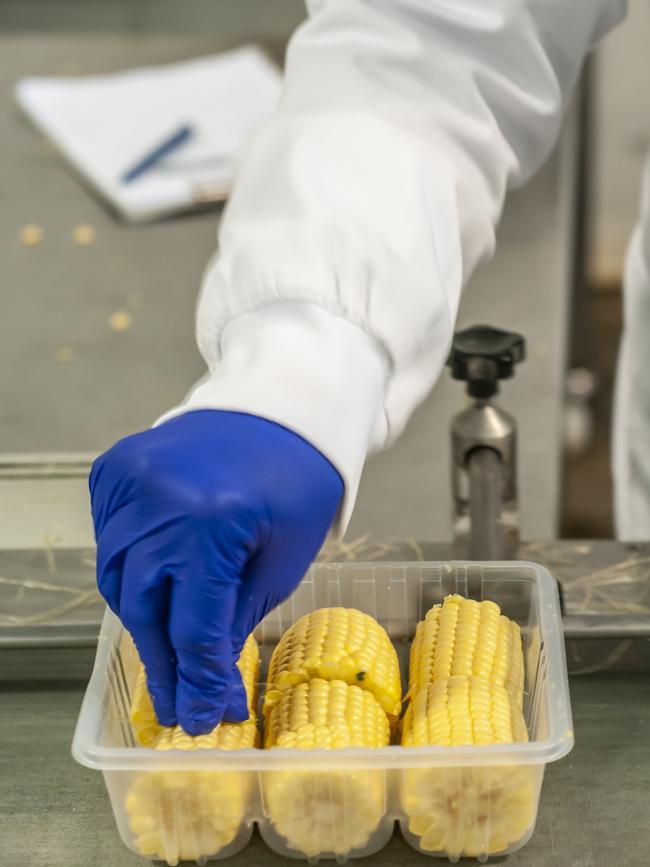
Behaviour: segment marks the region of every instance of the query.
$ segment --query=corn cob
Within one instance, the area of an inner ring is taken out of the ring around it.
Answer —
[[[419,845],[423,850],[444,853],[450,857],[475,857],[503,852],[511,844],[521,839],[534,821],[536,802],[536,776],[539,770],[534,767],[487,767],[408,769],[404,771],[402,803],[408,819],[408,831],[417,836]],[[403,723],[402,745],[407,746],[453,746],[507,743],[527,740],[527,731],[522,714],[504,687],[483,678],[455,675],[435,682],[418,693],[407,710]]]
[[[299,684],[280,693],[277,702],[269,709],[265,730],[264,748],[283,747],[300,749],[387,746],[390,736],[389,725],[386,715],[370,693],[339,680],[313,679],[309,682]]]
[[[496,766],[425,769],[407,769],[403,770],[402,805],[408,818],[407,831],[414,836],[420,849],[442,855],[455,860],[461,857],[479,857],[505,853],[510,845],[522,840],[534,824],[541,770],[538,766]]]
[[[393,722],[398,718],[401,706],[401,686],[397,654],[386,632],[372,617],[355,609],[335,608],[324,608],[302,617],[283,635],[272,656],[268,678],[271,701],[274,692],[316,678],[327,680],[337,679],[371,692]]]
[[[451,595],[440,605],[434,606],[417,628],[410,655],[409,686],[410,703],[402,723],[402,746],[453,746],[501,744],[527,741],[528,735],[522,712],[524,676],[523,653],[519,627],[500,613],[497,604],[487,601],[481,603]],[[505,851],[509,845],[521,839],[534,822],[540,770],[535,767],[489,767],[407,768],[402,776],[402,806],[408,818],[408,831],[416,836],[421,849],[447,855],[451,858],[485,856]]]
[[[340,770],[323,770],[272,772],[264,777],[265,809],[277,832],[285,838],[289,846],[310,858],[330,852],[340,857],[365,844],[385,813],[385,783],[383,771],[346,769]],[[265,748],[330,749],[350,747],[382,747],[389,744],[390,726],[386,715],[371,692],[337,679],[329,681],[317,678],[291,686],[276,694],[274,701],[267,706],[265,732]]]
[[[527,741],[527,731],[521,712],[512,701],[508,692],[504,687],[480,677],[456,675],[438,680],[418,692],[407,708],[402,727],[402,746],[444,746],[483,745]]]
[[[139,854],[175,865],[180,860],[197,860],[216,854],[233,841],[242,824],[248,800],[249,776],[233,771],[151,771],[137,774],[127,794],[125,805],[136,850]],[[164,727],[159,725],[147,690],[144,669],[140,671],[132,705],[131,719],[134,732],[141,745],[163,751],[171,749],[191,750],[217,748],[227,750],[259,747],[259,734],[254,713],[259,666],[259,654],[256,642],[251,635],[244,646],[238,664],[247,693],[250,718],[239,724],[223,723],[205,735],[191,737],[178,726]]]
[[[451,594],[441,605],[434,605],[417,627],[415,637],[411,647],[409,665],[409,697],[416,695],[420,689],[441,678],[457,675],[482,677],[506,687],[520,709],[523,705],[524,667],[520,629],[518,625],[500,613],[498,605],[488,600],[479,602]]]
[[[192,749],[199,745],[191,746],[185,745],[184,738],[189,738],[180,727],[164,727],[158,722],[148,690],[144,667],[140,666],[135,686],[130,716],[131,725],[135,736],[140,746],[158,748],[161,737],[164,741],[172,736],[183,742],[184,746],[178,745],[173,748]],[[260,663],[257,643],[251,634],[244,645],[237,664],[247,693],[249,710],[254,716],[256,696],[256,689]],[[212,748],[236,748],[237,729],[227,724],[216,728],[208,734],[201,736],[201,747]],[[235,746],[227,747],[221,742],[226,739]]]

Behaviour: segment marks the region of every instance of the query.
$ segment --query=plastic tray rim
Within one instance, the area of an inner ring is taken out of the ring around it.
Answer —
[[[315,564],[315,569],[343,567],[353,571],[383,568],[432,568],[454,570],[461,568],[483,568],[491,571],[525,569],[535,571],[540,628],[547,642],[548,666],[554,677],[548,679],[549,704],[553,706],[549,735],[546,739],[513,744],[458,747],[404,747],[397,745],[374,749],[349,748],[338,751],[346,760],[346,767],[382,770],[421,767],[463,767],[547,764],[561,759],[571,751],[574,741],[565,653],[557,585],[547,569],[539,564],[527,561],[488,562],[460,561],[437,561],[387,562],[372,562]],[[97,745],[95,735],[100,729],[106,671],[111,648],[123,628],[117,617],[107,607],[102,623],[94,667],[79,714],[72,743],[72,756],[83,766],[104,771],[205,769],[209,763],[210,768],[236,771],[267,772],[297,769],[312,770],[331,766],[331,750],[272,750],[251,749],[234,751],[202,750],[194,753],[178,750],[161,752],[141,747],[107,746]],[[512,581],[523,579],[513,574]]]

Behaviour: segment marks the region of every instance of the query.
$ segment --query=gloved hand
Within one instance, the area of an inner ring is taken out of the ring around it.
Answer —
[[[220,720],[241,721],[248,717],[245,692],[235,664],[245,639],[265,614],[293,591],[317,554],[332,523],[343,494],[343,481],[332,465],[314,447],[285,428],[252,415],[213,410],[193,411],[120,441],[95,461],[89,480],[97,544],[97,568],[99,591],[132,635],[146,669],[149,688],[160,723],[167,725],[178,723],[192,736],[210,731]]]

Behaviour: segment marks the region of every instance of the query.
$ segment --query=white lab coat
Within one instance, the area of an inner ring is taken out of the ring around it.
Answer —
[[[628,249],[624,281],[624,328],[617,375],[614,415],[613,460],[615,490],[615,511],[618,537],[627,541],[647,540],[650,536],[650,157],[646,163],[641,194],[641,215]]]
[[[175,413],[202,407],[239,410],[270,418],[300,433],[328,456],[344,477],[347,492],[339,520],[342,528],[348,522],[366,455],[399,436],[412,412],[439,377],[450,345],[461,291],[476,265],[493,252],[495,233],[507,189],[526,181],[549,153],[557,137],[564,108],[588,50],[626,13],[626,0],[310,0],[310,17],[291,40],[283,96],[275,117],[255,137],[243,158],[235,189],[221,226],[219,250],[206,271],[197,316],[198,343],[210,372]],[[636,234],[629,262],[628,326],[619,394],[616,467],[620,480],[618,499],[621,532],[649,536],[650,461],[638,444],[650,427],[650,384],[643,382],[644,408],[632,411],[627,395],[644,378],[635,347],[650,334],[649,253],[643,261],[641,231]],[[636,497],[630,490],[644,477],[644,491]]]

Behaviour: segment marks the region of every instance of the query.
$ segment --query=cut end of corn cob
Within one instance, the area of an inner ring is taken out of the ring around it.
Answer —
[[[482,677],[506,688],[521,709],[523,705],[524,671],[522,641],[519,626],[501,613],[498,604],[488,600],[480,602],[451,594],[441,604],[433,606],[427,613],[425,619],[418,624],[409,659],[409,696],[413,696],[434,681],[455,675]]]
[[[238,772],[206,771],[161,771],[138,773],[127,795],[125,805],[136,849],[143,856],[163,860],[174,866],[180,860],[197,860],[216,854],[233,841],[241,826],[246,808],[249,777]],[[245,644],[238,664],[247,693],[250,718],[241,724],[223,723],[207,734],[193,737],[184,732],[180,726],[164,727],[158,723],[146,685],[144,668],[139,674],[131,710],[132,727],[140,745],[163,751],[171,749],[190,750],[217,748],[225,750],[259,747],[259,733],[254,712],[259,668],[259,650],[251,635]]]
[[[355,609],[337,608],[323,608],[302,617],[285,633],[273,653],[268,676],[271,704],[277,700],[276,691],[281,691],[314,678],[326,680],[341,680],[351,685],[356,685],[372,693],[383,710],[395,720],[399,716],[401,705],[401,686],[397,654],[386,631],[370,616]]]
[[[408,818],[406,831],[417,838],[417,844],[422,850],[442,855],[452,859],[502,854],[513,844],[522,840],[534,823],[540,770],[535,766],[486,766],[430,769],[408,769],[404,770],[402,806]]]
[[[271,772],[264,779],[265,809],[277,832],[285,838],[289,846],[309,857],[330,853],[341,856],[365,844],[378,826],[385,812],[385,784],[383,772],[351,769],[329,771]],[[281,692],[267,714],[265,732],[265,748],[330,749],[350,747],[384,747],[390,742],[390,728],[386,715],[371,693],[341,680],[314,679],[289,687]]]
[[[134,839],[134,847],[139,854],[174,865],[181,860],[197,860],[217,854],[233,841],[241,827],[246,807],[248,784],[239,772],[163,771],[142,773],[137,775],[127,795],[125,805]]]

